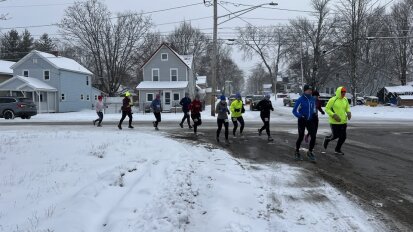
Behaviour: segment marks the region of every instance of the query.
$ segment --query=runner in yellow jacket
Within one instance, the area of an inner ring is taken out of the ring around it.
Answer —
[[[240,137],[244,137],[243,134],[244,125],[245,125],[242,115],[243,114],[245,110],[243,106],[243,103],[241,95],[238,92],[236,95],[236,100],[233,101],[230,106],[231,118],[234,126],[233,131],[233,135],[235,139],[236,137],[236,132],[238,127],[238,123],[239,121],[241,125],[240,128]]]
[[[350,105],[347,98],[345,97],[347,90],[343,87],[339,87],[336,91],[336,96],[332,97],[328,102],[325,109],[326,113],[329,115],[329,121],[332,132],[332,134],[324,139],[323,145],[326,150],[329,142],[334,140],[338,138],[338,141],[335,150],[335,154],[344,155],[344,154],[341,150],[341,148],[344,143],[346,139],[346,135],[347,123],[351,118]]]

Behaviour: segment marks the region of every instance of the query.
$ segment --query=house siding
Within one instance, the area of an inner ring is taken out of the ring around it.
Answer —
[[[91,85],[92,81],[89,75],[72,72],[66,71],[61,71],[61,85],[59,91],[59,112],[66,112],[79,111],[85,109],[92,109],[92,103],[93,105],[92,96],[94,100],[94,98],[92,89]],[[63,92],[65,95],[65,99],[63,102],[61,99],[61,95]],[[89,76],[89,85],[86,85],[86,77]],[[82,93],[85,99],[81,100],[81,95]],[[89,100],[87,100],[87,95],[89,95]]]
[[[35,78],[40,80],[57,89],[58,91],[55,97],[58,104],[56,112],[61,112],[59,113],[79,111],[85,109],[92,109],[92,105],[94,101],[94,97],[92,89],[92,78],[90,75],[69,71],[57,69],[42,57],[34,53],[31,53],[28,58],[13,69],[14,75],[23,76],[23,70],[29,70],[29,77]],[[50,71],[50,80],[44,80],[44,71],[46,70]],[[61,100],[61,93],[65,94],[65,101]],[[86,85],[86,76],[89,76],[89,85]],[[84,100],[79,99],[82,93],[84,96]],[[33,59],[37,59],[37,63],[33,63]],[[89,102],[87,99],[87,95],[89,95]]]
[[[152,81],[152,69],[159,69],[160,81],[170,81],[170,68],[174,68],[178,69],[178,81],[186,81],[187,71],[187,65],[182,62],[171,50],[166,47],[162,47],[143,68],[144,81]],[[168,61],[162,61],[161,59],[161,53],[168,53]]]

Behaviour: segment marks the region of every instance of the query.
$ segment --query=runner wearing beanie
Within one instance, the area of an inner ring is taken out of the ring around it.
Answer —
[[[242,98],[240,93],[237,93],[236,96],[236,100],[235,100],[232,102],[230,107],[231,117],[234,126],[233,131],[233,135],[235,139],[236,137],[236,133],[238,126],[238,122],[241,124],[240,129],[240,137],[244,137],[243,134],[244,125],[245,125],[242,115],[245,111],[243,104]]]
[[[216,134],[216,138],[217,142],[221,141],[219,139],[222,127],[224,124],[225,130],[225,143],[228,144],[229,144],[228,136],[229,132],[229,125],[228,114],[230,114],[230,112],[228,109],[228,105],[226,101],[226,98],[223,94],[220,98],[220,102],[216,105],[216,111],[218,115],[217,119],[217,123],[218,127]]]
[[[316,137],[314,125],[314,116],[316,112],[315,101],[312,95],[312,87],[306,84],[303,89],[304,93],[296,102],[293,109],[293,113],[298,119],[298,138],[296,143],[295,160],[303,160],[299,151],[302,142],[304,138],[305,133],[305,129],[307,129],[311,137],[309,148],[307,155],[310,161],[315,162],[316,160],[313,150],[316,141]]]

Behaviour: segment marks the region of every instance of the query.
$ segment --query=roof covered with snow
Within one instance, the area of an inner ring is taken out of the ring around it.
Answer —
[[[151,90],[170,89],[183,89],[187,87],[188,85],[188,81],[178,81],[174,82],[170,81],[142,81],[137,87],[138,90]]]
[[[413,86],[409,85],[405,85],[407,86],[397,86],[385,87],[385,89],[387,92],[394,93],[408,93],[412,92],[413,94]]]
[[[0,73],[3,74],[8,74],[13,75],[13,69],[12,71],[11,66],[15,64],[15,62],[6,61],[4,60],[0,60]]]
[[[397,97],[400,98],[402,100],[413,100],[413,95],[401,95]]]
[[[89,75],[93,75],[93,73],[91,72],[83,66],[76,61],[72,59],[60,56],[56,56],[52,54],[38,51],[37,50],[33,50],[30,54],[26,56],[18,62],[12,66],[14,67],[30,57],[31,55],[36,54],[43,58],[56,68],[60,70],[64,70],[69,71],[81,73]]]
[[[57,89],[38,79],[30,77],[14,76],[14,77],[0,84],[0,90],[20,90],[24,88],[24,87],[28,87],[33,90],[36,91],[57,91]],[[5,86],[9,83],[14,81],[18,80],[19,80],[25,83],[25,84],[15,89],[10,89],[3,87]]]

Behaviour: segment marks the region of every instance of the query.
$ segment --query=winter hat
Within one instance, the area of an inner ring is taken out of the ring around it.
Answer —
[[[221,95],[220,98],[221,101],[225,101],[226,99],[227,98],[223,95]]]
[[[316,91],[313,91],[312,95],[315,96],[320,96],[319,92],[315,90]]]
[[[312,90],[313,89],[312,86],[311,86],[307,84],[305,86],[304,84],[303,91],[306,91],[310,89]]]
[[[344,87],[342,87],[341,92],[347,92],[346,88]]]
[[[102,96],[98,96],[98,100],[102,100],[104,98]]]
[[[236,99],[241,99],[241,94],[239,93],[236,94]]]

